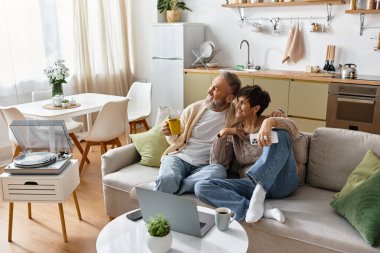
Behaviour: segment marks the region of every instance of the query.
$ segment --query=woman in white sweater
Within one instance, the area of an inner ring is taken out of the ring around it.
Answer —
[[[264,204],[265,198],[282,198],[291,194],[297,189],[298,181],[296,162],[293,154],[291,141],[297,136],[298,131],[293,121],[286,118],[261,116],[262,112],[267,108],[270,101],[269,94],[258,85],[243,87],[237,95],[236,116],[242,122],[231,128],[225,128],[220,131],[212,146],[210,158],[210,164],[218,164],[228,170],[233,164],[238,165],[238,179],[214,179],[199,181],[195,186],[195,193],[200,199],[217,207],[227,207],[236,212],[236,219],[240,221],[245,220],[251,223],[259,220],[263,216],[283,222],[285,218],[279,209],[265,209]],[[250,134],[258,133],[257,144],[250,144]],[[271,130],[278,134],[278,143],[272,143]]]

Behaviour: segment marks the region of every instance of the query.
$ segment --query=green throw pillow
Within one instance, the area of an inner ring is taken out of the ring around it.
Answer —
[[[354,189],[348,194],[342,195],[331,203],[331,206],[340,214],[345,217],[360,234],[364,238],[366,242],[372,246],[375,246],[379,243],[380,237],[380,172],[378,172],[359,186]]]
[[[148,131],[137,134],[130,134],[130,136],[135,145],[136,148],[141,157],[140,164],[145,166],[160,167],[160,160],[162,155],[169,145],[166,140],[165,136],[161,131],[161,125],[157,125]]]
[[[363,183],[369,178],[377,172],[380,171],[380,160],[369,150],[366,154],[363,159],[360,163],[352,172],[349,176],[345,185],[341,190],[341,191],[335,194],[333,198],[337,198],[344,195],[348,193]]]

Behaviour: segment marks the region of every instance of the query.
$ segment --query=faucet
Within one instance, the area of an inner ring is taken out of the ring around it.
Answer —
[[[242,47],[243,43],[246,43],[247,45],[248,52],[248,56],[247,69],[253,68],[254,66],[254,64],[252,63],[250,63],[250,46],[248,41],[246,40],[242,40],[240,44],[240,50]]]

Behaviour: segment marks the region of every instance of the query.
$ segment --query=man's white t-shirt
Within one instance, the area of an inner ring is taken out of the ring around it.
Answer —
[[[221,130],[225,127],[226,113],[227,109],[222,112],[217,112],[207,109],[206,110],[196,124],[192,131],[192,134],[188,141],[187,146],[182,150],[174,155],[178,156],[183,160],[195,166],[203,165],[209,163],[210,150],[214,139],[219,132]]]

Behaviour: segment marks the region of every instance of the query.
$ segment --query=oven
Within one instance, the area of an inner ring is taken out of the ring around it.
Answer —
[[[380,86],[363,85],[357,84],[335,83],[330,83],[329,88],[328,103],[327,107],[326,124],[327,127],[341,128],[362,131],[371,133],[380,134]]]

